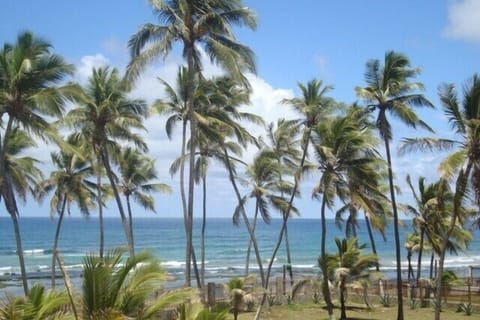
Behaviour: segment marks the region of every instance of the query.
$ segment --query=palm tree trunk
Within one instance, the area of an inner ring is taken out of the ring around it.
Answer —
[[[104,254],[104,232],[103,209],[102,188],[101,173],[102,169],[101,168],[101,163],[100,156],[97,162],[97,193],[98,201],[97,199],[98,204],[99,222],[99,256],[101,260],[103,260]]]
[[[429,278],[432,279],[433,279],[434,259],[434,253],[433,250],[431,255],[430,262],[430,267]]]
[[[407,278],[407,279],[410,283],[411,278],[413,278],[413,269],[411,264],[411,260],[412,254],[410,249],[407,254],[408,269]]]
[[[252,240],[250,237],[249,241],[246,258],[245,272],[245,276],[248,276],[249,274],[249,269],[250,255],[252,244]],[[256,202],[255,211],[252,230],[254,234],[255,232],[258,216],[259,206],[258,199]]]
[[[17,214],[14,212],[15,213],[10,213],[10,215],[12,219],[15,236],[17,251],[21,273],[24,292],[25,296],[27,296],[29,291],[28,286],[27,275],[25,266],[24,255],[21,238],[20,231]]]
[[[423,250],[424,242],[424,238],[425,232],[423,228],[422,227],[420,234],[420,239],[418,255],[417,264],[416,284],[417,288],[419,285],[419,280],[421,276],[421,269]]]
[[[79,319],[77,310],[74,299],[73,292],[70,279],[65,269],[58,253],[54,253],[54,258],[58,260],[58,265],[61,271],[63,280],[64,282],[66,291],[69,298],[70,303],[73,313],[74,319],[77,320]]]
[[[20,230],[18,222],[18,210],[15,201],[15,196],[12,188],[12,184],[8,182],[5,174],[6,166],[5,162],[6,158],[6,147],[8,143],[7,141],[10,137],[10,134],[13,127],[13,117],[9,117],[7,125],[4,133],[3,142],[0,149],[0,190],[4,200],[5,206],[12,219],[19,262],[25,296],[27,295],[29,291],[23,251]]]
[[[340,320],[347,320],[346,310],[345,299],[345,286],[342,279],[342,281],[340,285],[340,297],[341,309],[341,313]]]
[[[128,248],[130,257],[134,257],[133,240],[130,235],[130,227],[126,216],[124,210],[114,177],[113,172],[110,165],[108,152],[105,146],[103,146],[101,154],[104,166],[105,167],[107,176],[110,182],[117,205],[121,219],[127,241]]]
[[[365,215],[365,221],[369,238],[372,250],[372,253],[377,256],[377,253],[375,241],[374,239],[372,230],[369,216],[367,215]],[[376,270],[377,272],[381,270],[380,269],[378,262],[376,265]]]
[[[396,280],[397,294],[398,303],[397,314],[397,320],[404,320],[403,305],[403,290],[401,262],[401,243],[400,245],[399,226],[397,206],[395,198],[395,192],[393,180],[393,176],[392,165],[389,142],[388,137],[384,135],[384,141],[387,159],[388,168],[389,186],[393,212],[394,232],[395,244],[396,262],[397,282]]]
[[[55,270],[56,260],[58,252],[57,251],[61,227],[64,215],[67,201],[67,197],[65,196],[64,196],[62,204],[62,208],[60,213],[59,214],[59,218],[57,224],[52,252],[52,268],[51,285],[53,290],[55,287],[55,277],[56,279]]]
[[[240,211],[248,232],[253,245],[259,269],[261,280],[262,287],[265,287],[265,275],[263,271],[263,266],[261,256],[253,229],[250,223],[246,214],[245,209],[242,203],[242,198],[238,189],[230,162],[230,160],[227,149],[223,146],[223,150],[225,157],[226,162],[229,173],[229,178],[232,185],[234,189],[239,205],[241,205],[241,209]]]
[[[126,195],[126,200],[128,213],[129,227],[129,231],[132,245],[133,251],[134,253],[135,249],[134,243],[133,224],[133,218],[132,213],[130,200],[130,196],[128,195]]]
[[[202,202],[203,200],[203,212],[202,216],[201,237],[201,270],[200,274],[201,278],[201,284],[202,288],[205,288],[205,240],[206,234],[205,236],[206,230],[206,198],[207,193],[206,176],[203,176],[202,179],[203,197]]]
[[[196,126],[194,108],[194,79],[196,74],[193,56],[194,44],[193,42],[185,44],[185,50],[187,57],[188,70],[187,95],[188,116],[190,123],[190,141],[189,174],[188,194],[187,213],[187,249],[190,253],[187,253],[185,279],[186,286],[191,287],[191,250],[193,249],[193,213],[194,197],[195,157],[194,157],[196,146],[196,134],[195,136]]]
[[[325,216],[326,204],[326,198],[325,193],[322,197],[321,214],[321,227],[322,231],[321,240],[321,269],[323,277],[322,285],[322,289],[330,320],[334,319],[333,308],[333,304],[331,298],[328,280],[328,273],[326,257],[326,220]]]
[[[186,264],[185,269],[185,286],[191,286],[190,277],[187,277],[187,273],[189,273],[189,268],[191,256],[191,247],[188,242],[189,236],[188,212],[186,196],[185,191],[185,166],[186,144],[186,135],[187,121],[188,120],[184,119],[182,125],[182,133],[181,154],[180,177],[180,192],[182,204],[184,219],[184,225],[186,238],[185,255],[185,260]]]
[[[294,284],[293,272],[293,268],[291,254],[289,241],[288,232],[288,225],[286,225],[284,231],[285,237],[285,241],[287,260],[287,270],[289,274],[290,280],[290,285],[292,289]]]

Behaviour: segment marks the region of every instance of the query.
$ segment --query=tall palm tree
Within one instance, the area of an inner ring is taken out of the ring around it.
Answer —
[[[331,300],[327,277],[328,271],[326,261],[326,220],[325,215],[327,207],[332,208],[336,197],[342,200],[346,199],[349,195],[348,183],[352,181],[365,182],[370,173],[371,165],[377,160],[372,156],[376,154],[375,143],[371,139],[371,131],[366,128],[360,129],[359,119],[355,113],[344,116],[334,116],[319,123],[314,129],[312,140],[317,162],[314,166],[319,169],[321,175],[318,183],[314,190],[314,196],[321,196],[321,255],[323,280],[322,287],[325,301],[330,318],[333,318],[333,305]]]
[[[47,141],[60,140],[54,129],[47,120],[46,116],[55,118],[61,116],[63,111],[63,102],[75,92],[75,86],[66,85],[58,86],[66,76],[71,75],[74,67],[65,63],[61,57],[51,52],[52,46],[47,42],[37,37],[30,32],[19,33],[15,44],[5,43],[0,53],[0,156],[0,197],[4,202],[7,211],[12,219],[16,241],[17,249],[25,294],[29,293],[26,276],[20,232],[17,219],[19,214],[14,191],[16,186],[12,185],[13,181],[6,174],[7,167],[6,163],[8,155],[7,148],[16,148],[10,141],[13,137],[17,127],[23,128],[32,138],[37,137]]]
[[[248,166],[245,178],[250,185],[248,194],[243,197],[241,204],[245,204],[248,198],[254,199],[255,203],[254,205],[255,209],[252,226],[255,233],[259,213],[262,219],[266,224],[270,223],[271,217],[269,207],[272,207],[284,214],[288,208],[288,200],[281,194],[284,193],[287,195],[292,191],[293,185],[287,181],[282,181],[277,178],[281,175],[282,167],[280,166],[274,153],[269,150],[260,150],[253,160],[253,163]],[[250,254],[252,243],[250,238],[247,251],[246,270],[246,276],[249,272],[249,266]],[[240,208],[237,206],[234,218],[234,221],[239,220]],[[298,213],[295,207],[292,211]]]
[[[334,88],[329,85],[325,85],[321,80],[314,79],[305,84],[297,83],[301,93],[301,97],[281,100],[282,104],[288,105],[294,108],[302,117],[298,121],[303,127],[301,142],[302,153],[298,167],[294,175],[294,187],[289,202],[289,207],[285,213],[281,229],[268,266],[266,278],[268,282],[275,257],[282,242],[288,220],[299,185],[304,167],[307,161],[308,150],[311,138],[311,134],[312,130],[336,105],[333,99],[327,96],[328,92]],[[265,295],[256,314],[258,314],[266,299]]]
[[[420,119],[411,107],[434,106],[423,95],[417,92],[424,89],[423,85],[419,82],[412,82],[411,79],[415,77],[420,73],[420,68],[411,68],[409,59],[404,55],[393,51],[389,51],[384,56],[383,67],[378,59],[374,59],[367,62],[365,75],[366,87],[356,87],[356,91],[357,95],[368,103],[368,108],[372,110],[378,110],[376,125],[385,146],[385,153],[387,160],[388,168],[389,184],[393,215],[396,258],[398,311],[397,316],[397,320],[404,320],[403,312],[401,262],[401,246],[399,234],[399,230],[398,213],[394,186],[390,145],[393,136],[390,123],[387,117],[387,113],[391,113],[402,122],[407,125],[414,128],[418,126],[431,130],[427,124]]]
[[[417,285],[421,275],[421,269],[423,252],[425,244],[425,234],[427,225],[432,222],[431,219],[435,214],[436,195],[440,186],[440,182],[428,184],[425,183],[425,178],[419,176],[417,186],[418,184],[417,191],[414,187],[408,174],[406,179],[414,198],[416,206],[407,205],[407,209],[409,213],[414,215],[413,220],[413,224],[419,237],[418,250],[416,279]]]
[[[256,25],[255,16],[251,10],[242,6],[241,0],[210,0],[206,1],[194,0],[149,0],[152,10],[162,24],[156,25],[149,23],[143,25],[130,39],[129,43],[132,59],[127,68],[126,79],[131,80],[138,76],[142,69],[149,63],[158,57],[168,55],[174,43],[178,42],[182,47],[182,53],[187,65],[187,88],[186,92],[187,112],[190,124],[190,155],[195,154],[196,148],[195,133],[197,125],[194,118],[195,106],[194,101],[195,79],[202,70],[201,55],[201,46],[212,61],[217,63],[229,74],[235,79],[247,84],[246,78],[241,74],[245,70],[255,72],[253,53],[248,47],[241,44],[235,39],[232,26],[245,26],[254,29]],[[191,285],[192,230],[194,195],[194,157],[189,157],[189,179],[187,211],[187,224],[186,265],[185,279],[187,287]]]
[[[273,123],[270,124],[267,129],[267,136],[266,147],[272,150],[276,158],[279,165],[283,166],[284,170],[281,171],[278,178],[281,181],[285,180],[286,176],[293,176],[301,158],[300,141],[298,137],[301,127],[298,125],[301,120],[287,120],[282,118],[277,121],[276,129]],[[287,258],[287,266],[290,277],[291,287],[294,283],[292,261],[288,233],[288,223],[284,228],[285,242],[285,246]],[[284,196],[283,191],[280,196]],[[282,219],[287,218],[282,216]]]
[[[443,280],[441,281],[443,275],[445,256],[453,235],[462,242],[458,244],[465,247],[469,240],[471,240],[471,233],[463,228],[465,223],[474,211],[466,206],[469,201],[468,196],[468,180],[469,176],[465,170],[461,169],[455,182],[454,188],[454,192],[452,192],[448,183],[445,179],[442,179],[436,196],[436,206],[435,223],[429,226],[426,231],[433,248],[439,256],[438,272],[436,283],[435,320],[440,320],[442,289]]]
[[[137,150],[129,147],[122,149],[117,160],[119,172],[119,189],[125,198],[127,206],[130,236],[132,240],[132,245],[134,245],[133,222],[133,215],[131,205],[131,198],[144,208],[155,212],[155,201],[151,193],[155,192],[170,193],[171,189],[168,185],[161,183],[152,183],[152,180],[156,180],[158,176],[154,160],[149,158]]]
[[[443,111],[449,122],[455,135],[453,139],[424,137],[403,139],[400,151],[404,153],[417,150],[453,150],[440,164],[440,170],[443,177],[447,179],[451,179],[463,168],[465,174],[469,177],[477,203],[480,207],[480,156],[478,153],[480,141],[480,74],[474,74],[471,78],[467,80],[463,88],[462,95],[460,97],[457,88],[454,84],[444,84],[439,87],[439,95]]]
[[[50,203],[51,217],[58,213],[58,219],[54,239],[52,254],[52,288],[55,288],[55,274],[56,256],[58,252],[58,245],[63,218],[67,211],[69,215],[72,203],[76,203],[82,214],[89,216],[90,210],[95,206],[96,194],[95,189],[97,185],[87,179],[95,174],[93,169],[89,164],[89,160],[81,158],[75,154],[64,151],[50,153],[52,162],[56,170],[50,172],[50,177],[40,182],[36,192],[41,199],[53,190],[54,190]],[[74,145],[76,144],[74,136],[70,136],[67,142]]]
[[[329,254],[325,257],[329,276],[330,279],[335,279],[338,283],[340,291],[341,314],[340,319],[347,320],[345,303],[346,299],[345,295],[346,291],[346,286],[349,282],[358,281],[362,279],[368,279],[369,275],[369,268],[370,268],[378,264],[378,257],[373,254],[363,254],[362,252],[366,245],[358,245],[358,240],[355,237],[347,239],[335,239],[337,250],[337,254]],[[322,258],[319,258],[319,265],[323,264]]]
[[[20,230],[18,220],[18,215],[17,198],[25,202],[28,192],[34,190],[43,177],[42,172],[37,168],[38,162],[35,158],[21,155],[28,149],[36,146],[35,142],[24,131],[16,127],[9,132],[9,138],[6,142],[7,144],[3,146],[4,157],[2,170],[3,176],[1,177],[3,185],[1,196],[8,211],[15,209],[12,219],[17,247],[17,249],[25,294],[28,294],[28,285],[23,253]]]
[[[128,91],[118,75],[118,70],[107,67],[93,70],[78,106],[68,112],[64,120],[66,125],[78,131],[83,140],[88,142],[97,158],[97,165],[101,164],[109,180],[121,219],[127,241],[130,254],[134,256],[133,240],[130,233],[129,222],[121,200],[117,181],[112,166],[115,156],[119,151],[118,141],[124,141],[132,143],[145,152],[147,147],[142,138],[134,129],[144,129],[143,120],[147,114],[147,106],[143,100],[127,98]]]

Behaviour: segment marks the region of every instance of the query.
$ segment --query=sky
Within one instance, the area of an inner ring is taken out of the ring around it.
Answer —
[[[297,117],[290,108],[279,103],[283,98],[291,98],[299,94],[298,85],[317,78],[333,86],[330,96],[342,102],[351,103],[356,101],[354,87],[365,85],[364,78],[365,64],[370,59],[383,59],[386,51],[393,50],[406,54],[414,65],[423,70],[418,78],[426,87],[424,94],[436,106],[436,110],[419,110],[420,116],[442,137],[452,137],[452,133],[442,113],[437,94],[438,85],[445,82],[456,84],[460,89],[465,81],[480,69],[480,0],[432,0],[412,1],[344,0],[328,1],[306,0],[244,0],[244,4],[255,11],[258,19],[257,30],[234,29],[238,40],[251,47],[256,54],[257,74],[247,74],[253,88],[251,104],[243,109],[262,116],[270,123],[282,117],[293,118]],[[94,66],[112,65],[123,72],[129,60],[127,41],[143,23],[157,23],[146,0],[69,0],[4,0],[0,14],[0,43],[14,43],[19,32],[29,30],[53,44],[53,51],[77,67],[73,80],[84,84]],[[179,133],[169,142],[164,129],[164,119],[154,116],[146,122],[148,132],[144,134],[152,157],[156,159],[160,180],[172,186],[173,195],[156,195],[157,217],[181,217],[181,210],[178,188],[178,177],[171,177],[168,173],[169,164],[179,155]],[[173,83],[179,64],[183,62],[177,48],[168,57],[151,65],[137,83],[132,96],[143,98],[150,102],[163,96],[163,89],[157,78]],[[403,191],[400,199],[408,202],[411,196],[405,182],[405,174],[411,174],[413,182],[420,176],[425,176],[429,182],[436,178],[440,156],[428,153],[399,156],[395,152],[393,162],[397,183]],[[209,216],[231,217],[235,206],[235,199],[225,170],[217,164],[213,164],[209,175]],[[304,196],[297,203],[303,218],[319,218],[320,202],[310,199],[312,188],[318,176],[313,175],[306,178],[301,190]],[[21,214],[27,216],[48,216],[48,203],[39,205],[30,200],[25,206]],[[414,131],[394,122],[394,149],[398,140],[404,137],[427,136],[428,132]],[[32,151],[33,155],[46,162],[50,159],[44,147]],[[219,74],[219,67],[206,63],[205,72],[209,75]],[[135,214],[139,216],[152,216],[153,214],[135,206]],[[111,202],[107,215],[116,216],[115,205]],[[261,127],[251,128],[258,135],[265,133]],[[195,207],[195,215],[200,216],[200,205]],[[200,194],[196,194],[196,203],[200,204]],[[251,149],[245,158],[252,158]]]

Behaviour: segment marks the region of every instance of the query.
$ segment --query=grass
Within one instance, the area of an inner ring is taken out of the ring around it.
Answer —
[[[287,305],[269,307],[265,307],[261,318],[265,320],[317,320],[328,319],[327,311],[319,304],[293,304]],[[372,310],[368,310],[362,306],[356,306],[352,305],[347,308],[347,316],[349,320],[397,320],[397,310],[395,306],[387,308],[377,306]],[[411,310],[407,305],[404,309],[404,319],[419,319],[424,320],[429,319],[433,319],[434,313],[433,308],[422,308]],[[441,312],[441,318],[451,320],[462,320],[477,319],[479,314],[477,309],[470,318],[463,313],[459,313],[455,312],[455,308],[449,308]],[[252,312],[241,313],[238,319],[242,320],[253,319],[254,313]],[[340,310],[335,308],[334,312],[337,319],[340,317]]]

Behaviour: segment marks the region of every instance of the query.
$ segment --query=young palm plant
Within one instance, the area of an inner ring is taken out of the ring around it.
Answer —
[[[159,262],[152,258],[150,254],[142,252],[123,260],[124,250],[116,249],[107,253],[103,259],[95,255],[88,256],[84,259],[83,280],[82,290],[83,294],[83,319],[121,319],[125,318],[146,319],[158,319],[165,308],[179,305],[195,298],[195,291],[191,289],[181,289],[160,293],[161,284],[166,278],[165,273],[161,270]]]
[[[0,198],[4,203],[6,209],[12,219],[24,290],[25,294],[29,293],[26,275],[21,238],[18,220],[19,211],[17,205],[15,191],[22,197],[24,193],[14,185],[13,177],[7,179],[7,148],[15,148],[10,140],[15,138],[16,128],[20,127],[28,133],[30,139],[39,138],[45,141],[60,141],[58,134],[45,117],[58,117],[62,115],[64,100],[72,95],[77,87],[68,85],[58,86],[66,76],[71,75],[73,71],[73,66],[66,64],[61,57],[51,52],[51,44],[37,37],[30,32],[19,33],[15,44],[6,43],[0,50],[0,126],[1,130],[0,155]]]
[[[27,296],[21,297],[8,296],[0,304],[0,319],[5,320],[41,320],[48,319],[65,320],[74,318],[66,310],[69,300],[66,293],[52,290],[46,290],[41,284],[37,284],[32,287]]]
[[[424,89],[423,85],[419,82],[412,82],[411,79],[415,77],[420,73],[420,68],[411,68],[409,59],[405,55],[392,51],[385,53],[383,67],[378,59],[374,59],[367,62],[365,75],[366,87],[356,87],[357,96],[365,100],[368,104],[367,108],[373,111],[378,110],[376,125],[385,147],[385,155],[387,160],[390,192],[390,197],[393,213],[397,276],[397,293],[398,303],[397,320],[404,320],[403,305],[401,258],[401,246],[399,232],[399,227],[398,214],[393,177],[392,162],[390,150],[390,143],[393,137],[390,123],[386,114],[391,113],[403,123],[414,128],[418,126],[431,130],[429,126],[417,116],[412,107],[434,107],[423,95],[417,92]]]
[[[195,117],[195,80],[202,70],[201,53],[200,48],[203,47],[210,60],[220,65],[231,77],[247,86],[248,82],[241,72],[248,71],[255,72],[254,55],[250,48],[239,43],[234,36],[232,26],[246,26],[252,29],[256,28],[256,20],[252,10],[242,6],[241,0],[200,1],[172,0],[148,0],[154,13],[159,19],[161,24],[157,25],[150,23],[145,24],[129,39],[129,46],[132,58],[127,68],[126,79],[131,81],[136,78],[148,63],[161,56],[167,57],[176,41],[182,48],[182,53],[187,65],[186,99],[187,115],[190,126],[190,155],[195,154],[197,147],[195,134],[197,125]],[[193,243],[192,232],[193,219],[195,163],[194,157],[189,157],[189,166],[188,196],[186,220],[187,233],[185,282],[187,286],[191,286],[191,263]]]
[[[346,239],[335,239],[335,243],[337,247],[337,254],[328,254],[324,257],[319,257],[319,264],[323,269],[322,265],[326,263],[329,278],[336,281],[338,285],[340,293],[341,313],[340,320],[347,320],[346,309],[346,295],[347,284],[356,281],[368,279],[370,274],[369,268],[373,267],[378,264],[378,257],[373,254],[363,254],[363,249],[366,248],[366,244],[359,245],[356,237]]]

